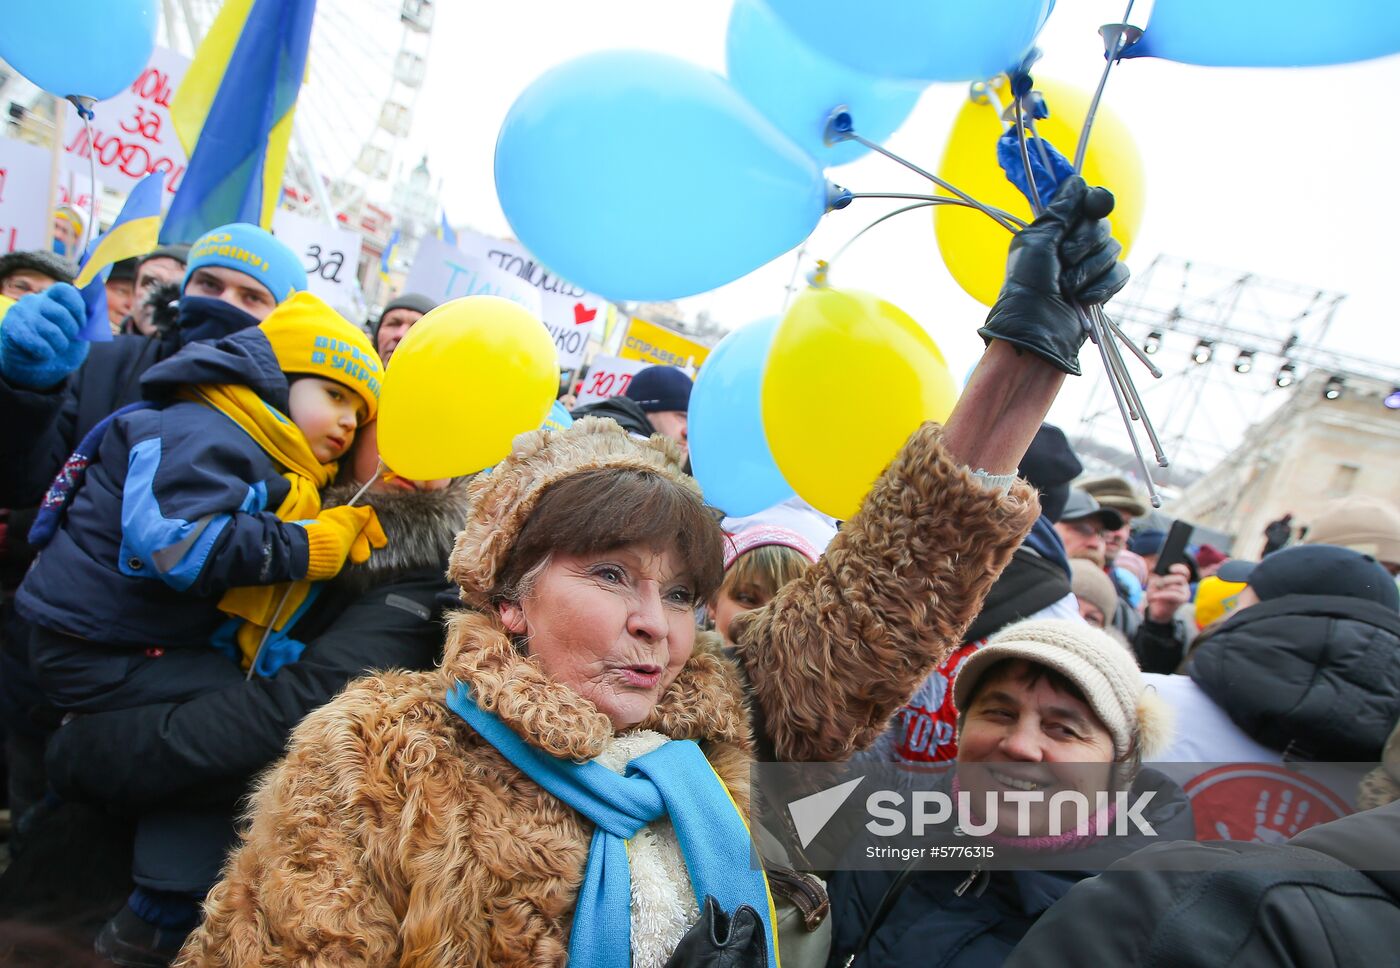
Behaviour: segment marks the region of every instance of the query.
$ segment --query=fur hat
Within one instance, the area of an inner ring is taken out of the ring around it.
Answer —
[[[1155,692],[1146,689],[1134,655],[1104,633],[1079,622],[1063,620],[1028,620],[1006,627],[962,663],[954,683],[954,703],[959,712],[965,711],[977,681],[993,665],[1004,659],[1021,659],[1053,668],[1077,685],[1113,739],[1115,760],[1125,760],[1133,749],[1144,760],[1166,748],[1173,732],[1171,710]]]
[[[470,512],[450,558],[448,577],[460,587],[462,600],[475,608],[488,608],[492,592],[523,526],[546,488],[572,475],[600,468],[634,469],[662,476],[700,496],[699,486],[682,470],[684,458],[675,442],[658,435],[644,441],[630,436],[613,420],[585,416],[564,431],[536,430],[516,437],[512,453],[487,473],[474,478],[469,492]]]

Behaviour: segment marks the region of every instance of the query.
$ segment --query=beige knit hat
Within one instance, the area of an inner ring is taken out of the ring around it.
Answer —
[[[1112,737],[1116,760],[1124,760],[1135,747],[1141,758],[1150,758],[1168,745],[1172,731],[1172,711],[1155,692],[1146,689],[1133,654],[1104,633],[1079,622],[1064,620],[1029,620],[1006,627],[963,662],[954,684],[954,706],[964,712],[976,684],[989,667],[1004,659],[1022,659],[1054,669],[1076,684]]]
[[[1118,595],[1112,581],[1096,563],[1087,559],[1075,558],[1070,560],[1071,574],[1071,589],[1076,598],[1087,600],[1096,606],[1104,616],[1105,622],[1112,622],[1119,602]]]
[[[536,430],[516,437],[512,453],[488,472],[478,475],[470,484],[468,518],[457,538],[449,563],[448,577],[460,586],[462,601],[477,608],[488,608],[490,595],[521,530],[547,487],[575,474],[601,468],[623,468],[650,472],[665,477],[701,496],[698,484],[682,471],[683,457],[675,442],[658,435],[644,441],[631,436],[612,420],[586,416],[564,431]]]

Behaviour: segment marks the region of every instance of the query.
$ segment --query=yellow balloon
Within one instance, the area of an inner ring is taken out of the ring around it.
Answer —
[[[439,306],[415,324],[395,350],[384,377],[378,416],[378,444],[384,463],[396,473],[412,479],[427,480],[464,475],[493,465],[509,454],[515,435],[539,428],[552,405],[557,389],[559,373],[556,347],[546,328],[523,307],[505,298],[481,295],[456,299]]]
[[[986,104],[969,99],[957,115],[938,170],[939,176],[981,202],[1029,220],[1033,217],[1027,199],[1005,176],[996,159],[996,144],[1006,127],[1000,116],[1010,102],[1009,84],[1003,77]],[[936,206],[933,215],[936,238],[946,266],[962,288],[975,299],[990,307],[1001,289],[1011,234],[979,211],[955,206]],[[1101,103],[1094,122],[1082,172],[1088,184],[1105,186],[1115,194],[1116,204],[1109,222],[1126,255],[1140,227],[1145,202],[1143,162],[1125,123]],[[1051,116],[1036,122],[1036,131],[1072,162],[1090,96],[1068,84],[1036,78],[1036,89],[1042,92]],[[950,194],[939,188],[940,197]]]
[[[776,330],[765,367],[761,393],[764,432],[778,468],[796,493],[821,511],[844,521],[852,516],[878,476],[915,429],[925,420],[946,420],[958,395],[957,387],[935,342],[914,320],[893,304],[865,292],[811,287],[796,298]]]

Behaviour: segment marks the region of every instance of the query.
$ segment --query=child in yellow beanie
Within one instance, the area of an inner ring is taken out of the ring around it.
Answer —
[[[320,496],[361,426],[376,415],[382,366],[366,335],[308,292],[287,299],[261,324],[218,341],[194,343],[148,370],[141,384],[148,401],[119,412],[93,429],[44,500],[50,535],[16,599],[20,609],[36,626],[32,656],[42,684],[56,706],[77,712],[110,709],[188,696],[241,677],[238,667],[208,647],[211,641],[247,670],[266,641],[255,671],[269,675],[301,650],[280,634],[310,604],[319,586],[350,561],[362,561],[386,539],[369,507],[321,508]]]

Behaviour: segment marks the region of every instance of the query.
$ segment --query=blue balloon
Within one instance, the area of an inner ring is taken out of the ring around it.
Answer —
[[[830,191],[818,163],[788,139],[719,76],[674,57],[643,51],[610,51],[585,55],[545,72],[515,100],[500,130],[495,153],[495,180],[501,206],[517,238],[550,269],[578,285],[614,300],[667,300],[705,291],[732,281],[801,243],[827,210]]]
[[[688,417],[688,442],[692,469],[708,503],[723,510],[729,517],[750,515],[795,495],[780,473],[769,449],[763,426],[760,396],[764,366],[780,318],[775,317],[747,325],[726,336],[703,363],[691,392]]]
[[[35,85],[60,97],[75,95],[101,100],[115,96],[134,82],[146,66],[154,49],[157,25],[157,0],[49,0],[7,4],[0,33],[0,56]]]
[[[726,49],[727,74],[733,87],[786,134],[826,166],[853,161],[870,150],[852,141],[826,145],[824,137],[828,118],[834,109],[845,106],[853,118],[855,133],[881,144],[901,125],[916,104],[926,84],[883,79],[849,69],[800,42],[786,25],[760,0],[735,0],[728,26]]]
[[[1142,38],[1125,50],[1124,57],[1154,57],[1203,66],[1259,67],[1312,66],[1348,63],[1400,52],[1400,3],[1388,0],[1156,0]]]
[[[765,0],[771,8],[806,45],[854,69],[880,77],[943,81],[985,80],[1016,66],[1030,47],[1053,6],[1053,0],[864,0],[859,5],[845,0]]]

